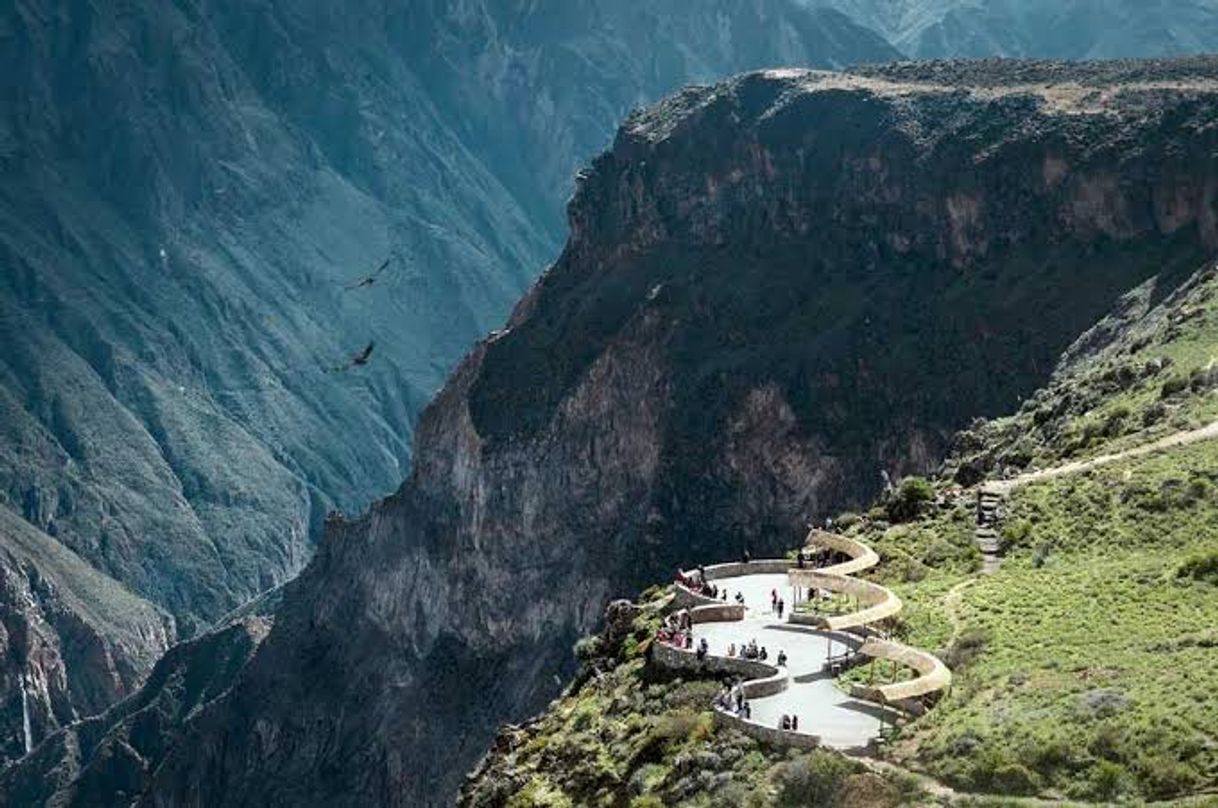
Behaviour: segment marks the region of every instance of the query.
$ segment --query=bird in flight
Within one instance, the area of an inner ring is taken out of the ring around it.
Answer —
[[[393,258],[389,257],[378,267],[372,272],[344,286],[345,291],[353,291],[371,287],[376,283],[378,278],[391,264]]]
[[[328,369],[327,372],[334,373],[345,372],[354,368],[367,365],[373,352],[375,343],[371,341],[362,350],[356,353],[345,363]]]

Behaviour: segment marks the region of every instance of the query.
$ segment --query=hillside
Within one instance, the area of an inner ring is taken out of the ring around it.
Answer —
[[[995,574],[983,575],[973,537],[977,489],[961,490],[950,475],[969,461],[958,453],[948,460],[929,500],[910,518],[893,519],[895,498],[884,498],[863,514],[840,513],[834,521],[847,535],[877,546],[883,558],[873,577],[898,591],[907,608],[897,632],[905,642],[935,648],[954,670],[953,688],[923,717],[905,722],[882,755],[887,764],[821,751],[803,752],[772,747],[715,724],[709,709],[719,678],[674,678],[646,654],[662,615],[673,610],[671,586],[649,589],[632,624],[610,621],[600,637],[577,646],[585,667],[572,685],[536,719],[501,729],[492,750],[465,783],[459,805],[481,808],[524,805],[841,805],[968,804],[968,795],[1034,796],[1085,802],[1170,800],[1212,792],[1218,783],[1212,691],[1218,684],[1212,661],[1218,605],[1218,499],[1215,487],[1218,441],[1213,438],[1041,481],[1012,477],[1001,517],[1004,557]],[[1173,378],[1202,378],[1218,357],[1218,265],[1194,273],[1173,294],[1149,304],[1156,282],[1147,282],[1070,348],[1054,376],[1023,410],[1034,413],[1087,395],[1094,409],[1123,408],[1144,391],[1168,412],[1092,438],[1086,456],[1118,455],[1162,436],[1214,421],[1214,394],[1209,387],[1174,384]],[[1023,413],[978,425],[961,436],[961,443],[986,457],[1003,453],[1012,435],[1034,440],[1043,451],[1077,455],[1069,428],[1023,423]],[[1127,370],[1138,372],[1129,385],[1110,384]]]
[[[140,793],[152,804],[429,804],[446,802],[499,723],[537,711],[574,667],[569,646],[598,623],[609,598],[666,578],[676,564],[784,552],[810,519],[866,504],[879,491],[879,468],[894,476],[936,468],[955,433],[974,418],[1010,412],[1044,385],[1069,345],[1151,277],[1162,279],[1153,301],[1169,294],[1218,249],[1214,115],[1218,69],[1210,59],[1181,62],[1074,66],[1051,63],[936,64],[833,73],[773,70],[687,91],[631,117],[582,178],[570,209],[571,236],[562,256],[518,305],[507,327],[476,347],[421,417],[408,483],[359,520],[333,520],[318,555],[284,593],[274,627],[225,693],[176,729]],[[975,563],[969,535],[957,551],[943,550],[949,570]]]

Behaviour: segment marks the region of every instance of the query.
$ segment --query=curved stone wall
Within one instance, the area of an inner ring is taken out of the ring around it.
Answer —
[[[791,612],[789,622],[838,631],[845,630],[863,631],[871,624],[897,614],[904,606],[898,596],[887,588],[866,580],[850,577],[843,570],[859,571],[878,564],[878,555],[862,542],[814,529],[808,536],[808,544],[818,549],[830,549],[850,556],[850,561],[820,569],[791,569],[788,574],[789,582],[795,587],[813,587],[857,598],[866,608],[845,614],[829,617]],[[911,680],[878,686],[853,686],[850,692],[853,696],[915,712],[922,697],[946,690],[951,682],[951,672],[934,654],[870,635],[857,649],[858,653],[876,659],[890,660],[915,670],[919,675]]]

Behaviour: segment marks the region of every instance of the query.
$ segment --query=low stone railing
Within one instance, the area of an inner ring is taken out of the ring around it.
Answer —
[[[944,663],[933,654],[895,642],[871,637],[857,650],[860,655],[893,661],[917,671],[918,675],[915,679],[878,686],[856,685],[852,687],[851,694],[857,697],[892,705],[899,705],[947,688],[951,680],[951,673]]]
[[[865,633],[870,625],[898,614],[903,606],[899,597],[886,587],[848,575],[874,566],[880,560],[873,550],[862,542],[814,529],[808,536],[808,546],[840,552],[850,557],[850,561],[820,569],[793,569],[787,574],[791,585],[825,590],[857,598],[866,608],[840,615],[830,616],[793,612],[789,619],[793,623],[815,626],[827,630]],[[911,711],[922,709],[921,698],[947,689],[951,682],[951,672],[934,654],[875,636],[868,636],[856,649],[859,654],[875,659],[891,660],[914,670],[919,675],[910,680],[877,686],[852,685],[851,696]]]
[[[720,708],[715,708],[714,713],[716,723],[720,726],[736,730],[761,742],[777,746],[810,749],[820,746],[821,742],[820,736],[766,726],[746,719]]]
[[[787,671],[783,668],[758,661],[735,657],[723,657],[708,654],[699,659],[695,652],[658,642],[652,645],[651,662],[668,670],[693,673],[700,675],[718,675],[744,679],[741,688],[748,699],[756,699],[774,695],[787,689],[790,680]],[[765,743],[805,749],[815,748],[820,745],[820,736],[765,726],[742,717],[716,706],[714,710],[715,721],[720,726],[733,729]]]
[[[867,604],[866,608],[840,615],[826,616],[792,613],[792,622],[807,624],[831,630],[839,630],[868,625],[895,615],[902,609],[903,605],[899,597],[885,587],[865,580],[820,570],[792,569],[788,575],[790,583],[794,586],[820,589],[857,598],[860,603]]]

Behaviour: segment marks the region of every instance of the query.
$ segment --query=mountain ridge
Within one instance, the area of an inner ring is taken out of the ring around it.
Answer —
[[[286,590],[274,627],[226,693],[188,723],[141,794],[148,805],[197,800],[227,804],[308,802],[413,804],[444,801],[499,721],[536,711],[555,691],[551,678],[573,669],[566,649],[597,622],[608,597],[646,585],[678,563],[783,550],[805,519],[864,504],[879,487],[877,466],[897,475],[931,469],[972,415],[999,414],[1045,383],[1057,356],[1131,289],[1157,273],[1181,277],[1213,251],[1213,135],[1203,126],[1218,96],[1218,62],[1185,64],[1204,87],[1101,94],[1104,115],[1069,113],[1025,92],[989,93],[996,71],[1018,77],[1026,63],[982,66],[978,84],[878,94],[865,87],[819,86],[817,75],[780,70],[687,91],[636,117],[580,181],[567,250],[518,307],[506,330],[478,344],[423,415],[411,480],[359,520],[334,520],[316,558]],[[641,125],[668,135],[652,143],[631,133]],[[1100,69],[1062,65],[1058,79]],[[1023,317],[996,317],[1016,300]],[[926,321],[953,325],[936,331],[913,327]],[[1108,181],[1117,169],[1138,182]],[[941,368],[908,359],[929,354]]]

